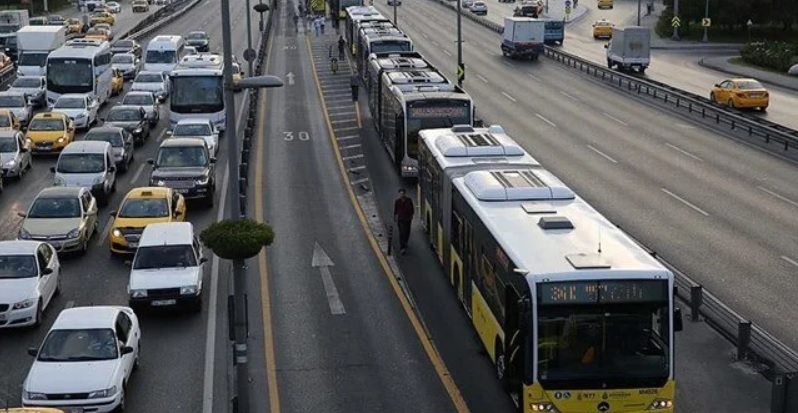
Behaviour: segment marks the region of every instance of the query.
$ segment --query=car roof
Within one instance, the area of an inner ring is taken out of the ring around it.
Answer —
[[[117,104],[109,109],[109,112],[113,111],[124,110],[134,110],[138,111],[142,108],[138,105],[129,105]]]
[[[50,330],[65,329],[79,329],[114,328],[118,314],[123,307],[113,306],[87,306],[85,307],[75,307],[62,310],[53,324]]]
[[[21,254],[34,254],[39,245],[43,243],[38,241],[20,240],[7,240],[5,241],[0,241],[0,255]]]
[[[735,82],[739,82],[750,81],[759,82],[759,81],[753,78],[745,78],[740,77],[736,78],[731,78],[728,80]]]
[[[112,126],[107,126],[103,125],[105,126],[94,127],[89,130],[86,134],[84,138],[85,139],[89,136],[94,133],[101,133],[114,132],[119,133],[123,131],[124,129],[120,127]]]
[[[84,98],[88,96],[88,94],[86,93],[72,93],[68,94],[62,94],[62,95],[58,97],[58,99],[65,98]]]
[[[168,197],[170,193],[170,189],[165,187],[139,187],[131,189],[126,195],[124,199],[133,198],[143,198],[147,197],[156,198],[164,198]]]
[[[171,223],[156,223],[147,225],[144,230],[140,239],[139,247],[166,245],[189,245],[193,243],[193,225],[189,222],[173,222]]]
[[[188,33],[188,35],[197,34],[202,34],[206,36],[207,36],[207,32],[203,31],[192,31]]]
[[[11,89],[10,90],[2,91],[0,91],[0,96],[25,96],[25,94],[23,92],[15,91]]]
[[[141,71],[137,74],[141,75],[142,74],[153,74],[163,76],[163,73],[158,71]]]
[[[53,198],[74,197],[78,197],[83,191],[84,187],[48,187],[43,189],[37,194],[36,198]]]
[[[154,97],[154,93],[149,91],[130,91],[125,94],[125,97],[132,95],[149,95]],[[124,96],[123,99],[124,101]]]
[[[181,137],[173,137],[165,140],[161,143],[160,147],[165,147],[188,146],[206,146],[206,142],[203,138]]]
[[[51,118],[62,119],[62,120],[68,116],[63,113],[59,112],[42,112],[35,115],[34,115],[32,119],[47,119]]]
[[[62,154],[69,153],[103,153],[110,147],[110,143],[103,141],[75,141],[70,143],[62,150]]]

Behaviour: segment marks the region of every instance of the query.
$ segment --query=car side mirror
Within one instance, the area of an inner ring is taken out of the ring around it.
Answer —
[[[36,357],[38,353],[38,348],[28,348],[27,353],[31,356]]]
[[[53,167],[50,167],[50,171],[53,173],[57,172],[56,171],[56,167],[55,166],[51,166]]]
[[[112,211],[108,214],[112,217],[116,217],[117,215],[117,211]]]
[[[216,163],[217,159],[215,157],[211,157],[210,159],[210,163]]]
[[[720,87],[720,84],[715,84],[714,87]]]
[[[44,268],[43,272],[42,270],[42,275],[49,275],[53,273],[53,269],[48,267],[46,268]]]
[[[168,136],[172,136],[173,132],[171,131],[166,131],[166,135]]]
[[[19,217],[26,218],[27,214],[26,212],[17,212],[17,214]]]
[[[129,346],[125,346],[121,348],[121,354],[124,355],[130,354],[134,352],[134,351],[133,347]]]
[[[115,171],[116,173],[116,168],[115,166],[111,166],[108,168],[108,172],[114,173]]]
[[[200,263],[201,264],[205,263],[209,260],[207,258],[203,257],[202,258],[201,257],[199,261]]]
[[[604,47],[606,49],[608,49],[608,44],[605,44]]]
[[[151,165],[154,165],[154,159],[147,159],[147,163]]]

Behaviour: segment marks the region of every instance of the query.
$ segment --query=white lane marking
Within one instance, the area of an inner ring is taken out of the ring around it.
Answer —
[[[517,102],[517,100],[513,97],[505,92],[501,92],[506,98],[513,102]]]
[[[344,306],[334,282],[330,271],[330,267],[335,266],[333,262],[318,243],[316,241],[313,252],[311,266],[315,268],[319,268],[331,313],[334,315],[341,315],[346,313]]]
[[[684,199],[665,188],[661,188],[662,191],[670,196],[675,199],[694,210],[706,216],[709,216],[709,213],[700,208],[688,201]]]
[[[348,127],[346,128],[335,128],[335,131],[338,132],[346,131],[351,130],[358,130],[361,128],[357,127]]]
[[[421,34],[424,38],[428,39],[429,37],[426,33],[422,32]]]
[[[529,73],[527,73],[527,76],[539,82],[543,82],[542,81],[540,78],[533,74]]]
[[[443,51],[444,55],[445,53],[446,55],[451,57],[452,55],[449,51],[444,49]]]
[[[351,185],[356,185],[364,183],[370,180],[368,179],[370,178],[363,178],[353,181],[350,182]]]
[[[439,43],[433,40],[432,43],[434,46],[439,47],[440,45]]]
[[[343,157],[342,160],[351,160],[361,158],[365,157],[364,156],[363,154],[356,154],[358,155],[346,156],[348,157]]]
[[[695,129],[695,127],[690,125],[679,123],[677,122],[675,125],[680,128],[689,129]]]
[[[576,101],[580,100],[579,99],[563,91],[560,91],[559,93],[566,97]]]
[[[360,144],[351,144],[353,145],[342,146],[338,149],[345,150],[350,149],[359,148],[363,145]]]
[[[349,173],[350,172],[359,171],[364,169],[367,167],[364,165],[359,166],[350,168],[348,168]]]
[[[135,186],[136,181],[137,182],[145,167],[149,165],[146,161],[139,166],[139,167],[136,172],[132,177],[129,183],[133,186]]]
[[[689,152],[674,145],[667,143],[665,145],[672,149],[677,151],[681,153],[686,156],[690,157],[700,162],[703,162],[703,159]]]
[[[204,370],[203,403],[203,413],[213,413],[213,400],[214,372],[216,332],[217,301],[219,278],[219,265],[220,261],[218,256],[214,255],[212,259],[211,274],[208,310],[208,317],[206,329],[205,363]],[[229,182],[229,169],[225,168],[220,199],[220,207],[217,214],[217,222],[223,220],[226,203],[227,189]]]
[[[536,113],[535,115],[540,119],[548,124],[553,127],[557,127],[558,126],[540,114]]]
[[[351,136],[346,136],[338,137],[337,140],[340,141],[348,140],[357,138],[360,136],[358,135],[349,135]]]
[[[766,193],[781,200],[790,204],[796,207],[798,207],[798,202],[792,200],[779,194],[772,191],[766,188],[761,186],[757,186],[757,188]]]
[[[608,155],[596,148],[591,145],[587,145],[588,148],[613,163],[618,163],[618,161],[617,161]]]
[[[476,76],[485,83],[489,83],[487,79],[481,75],[477,74]]]
[[[603,112],[603,115],[608,118],[615,121],[620,124],[625,125],[623,126],[628,126],[628,124],[622,120],[609,114],[605,112]]]
[[[798,261],[796,261],[786,256],[781,256],[781,258],[791,264],[796,267],[798,267]]]
[[[110,229],[112,225],[115,220],[113,217],[108,220],[106,224],[103,228],[101,234],[100,232],[99,237],[96,244],[101,247],[105,242],[109,234]]]

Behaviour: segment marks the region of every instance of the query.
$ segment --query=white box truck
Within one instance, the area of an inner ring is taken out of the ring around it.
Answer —
[[[607,64],[610,69],[616,66],[622,71],[626,71],[634,69],[641,73],[645,71],[650,63],[650,43],[651,29],[646,27],[634,26],[620,28],[614,27],[612,33],[612,37],[609,43],[605,45],[606,51]]]
[[[514,58],[518,57],[536,60],[543,50],[545,38],[545,21],[540,19],[524,17],[505,17],[502,42],[501,47],[503,55],[509,57]]]
[[[17,31],[17,39],[19,54],[17,61],[18,76],[44,76],[47,57],[50,52],[62,46],[66,40],[66,26],[26,26]]]
[[[13,33],[23,27],[28,25],[30,21],[29,13],[28,10],[2,10],[0,13],[0,33]]]

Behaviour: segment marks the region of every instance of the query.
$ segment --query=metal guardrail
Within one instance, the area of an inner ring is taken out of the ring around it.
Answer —
[[[652,80],[638,77],[616,71],[550,46],[545,46],[544,55],[549,58],[614,86],[619,89],[642,96],[646,96],[673,106],[676,110],[685,110],[691,114],[700,114],[702,118],[717,125],[724,125],[735,131],[744,131],[750,136],[760,137],[767,143],[774,141],[782,145],[784,150],[798,149],[798,131],[751,114],[716,104],[704,97]],[[462,9],[461,14],[492,31],[502,34],[504,26]],[[456,11],[456,7],[448,0],[433,0],[447,7]]]
[[[653,250],[635,240],[646,251],[674,273],[678,297],[687,303],[691,311],[690,320],[696,322],[702,318],[719,333],[736,346],[736,358],[764,364],[775,374],[785,373],[789,376],[798,374],[798,353],[759,326],[736,312],[680,270],[663,259]],[[746,116],[734,110],[716,105],[705,98],[662,83],[617,72],[551,47],[545,47],[545,53],[547,57],[577,69],[632,93],[643,94],[692,113],[699,113],[703,118],[713,120],[717,124],[728,124],[732,130],[746,130],[749,135],[763,137],[766,142],[775,141],[783,144],[785,150],[791,148],[798,149],[798,131],[752,116]],[[464,16],[499,34],[503,31],[502,26],[468,12],[462,12]],[[448,0],[434,0],[449,8],[457,10]],[[775,384],[779,386],[783,385],[779,380]]]
[[[197,5],[201,0],[181,0],[163,7],[143,20],[119,38],[128,38],[126,37],[136,38],[144,36],[176,19]],[[188,2],[186,6],[178,10],[178,7],[182,6]]]

